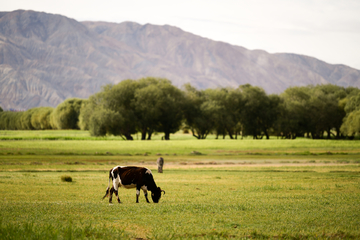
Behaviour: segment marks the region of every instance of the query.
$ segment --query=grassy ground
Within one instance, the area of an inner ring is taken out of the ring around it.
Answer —
[[[135,190],[120,189],[121,204],[108,205],[107,199],[101,200],[107,186],[107,171],[47,172],[0,172],[0,191],[1,195],[0,218],[2,222],[1,230],[2,234],[10,234],[8,229],[23,228],[19,235],[40,234],[55,235],[66,238],[66,234],[75,236],[104,238],[102,228],[119,238],[179,239],[246,238],[244,237],[270,238],[360,238],[360,211],[358,203],[360,202],[360,167],[356,165],[341,165],[343,166],[299,167],[227,167],[184,169],[168,169],[162,175],[153,171],[154,177],[158,185],[166,191],[159,204],[147,204],[142,195],[139,204],[135,204]],[[71,176],[74,182],[62,182],[61,178],[65,174]]]
[[[228,140],[217,140],[213,139],[197,140],[188,135],[181,134],[172,136],[171,142],[157,139],[150,141],[126,141],[110,139],[74,139],[87,132],[77,131],[36,131],[32,132],[26,131],[19,135],[22,140],[0,140],[0,239],[107,239],[111,238],[126,239],[232,239],[249,238],[322,239],[360,239],[360,143],[356,141],[335,141],[302,139],[292,140]],[[120,189],[121,204],[108,205],[107,199],[101,200],[108,183],[108,170],[115,165],[141,165],[152,169],[156,183],[167,192],[157,204],[147,204],[141,191],[140,204],[135,204],[135,190]],[[157,174],[155,162],[160,154],[165,160],[165,170],[163,174]],[[14,131],[0,131],[0,136],[20,133]],[[66,175],[72,177],[72,182],[64,182],[60,179]],[[54,137],[59,140],[44,140],[43,135]],[[64,135],[73,135],[71,140],[63,140]],[[38,134],[41,138],[33,138]]]
[[[114,136],[96,137],[90,136],[89,131],[73,130],[44,130],[40,131],[24,130],[15,130],[17,131],[9,130],[0,130],[0,140],[115,140],[126,141],[122,137],[118,136]],[[171,140],[187,140],[195,137],[190,134],[183,134],[179,132],[171,135]],[[160,133],[156,133],[152,135],[152,140],[161,140],[164,135]],[[139,134],[134,134],[133,136],[134,140],[139,140],[142,136]],[[209,139],[214,139],[216,135],[209,135]]]
[[[120,138],[108,137],[100,139],[89,137],[87,131],[0,131],[0,137],[2,136],[0,143],[0,155],[123,155],[127,156],[132,155],[178,155],[197,155],[226,156],[230,155],[234,156],[239,155],[282,155],[286,154],[295,155],[309,155],[320,154],[325,155],[338,154],[342,155],[355,154],[360,155],[360,141],[338,140],[316,140],[301,138],[294,140],[282,140],[275,137],[269,140],[255,140],[248,138],[235,140],[225,139],[215,139],[214,135],[209,136],[206,140],[198,140],[189,134],[178,134],[172,135],[172,140],[168,141],[162,141],[158,134],[152,141],[143,141],[139,140],[131,141],[124,141]],[[63,139],[66,137],[70,139]]]

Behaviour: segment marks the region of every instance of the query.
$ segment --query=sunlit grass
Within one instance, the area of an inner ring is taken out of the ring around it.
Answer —
[[[106,228],[110,233],[117,231],[125,238],[167,239],[171,236],[175,239],[189,239],[234,238],[262,236],[266,238],[360,238],[360,214],[357,204],[360,200],[360,183],[359,166],[344,166],[314,167],[310,169],[306,167],[247,167],[184,169],[168,169],[162,174],[156,173],[155,168],[152,169],[157,184],[166,191],[158,204],[147,204],[141,192],[140,203],[135,204],[135,190],[120,189],[119,193],[123,204],[108,205],[107,199],[101,200],[107,186],[107,170],[94,172],[67,172],[74,182],[62,182],[60,178],[64,173],[50,172],[0,172],[0,190],[1,196],[0,217],[4,230],[20,225],[24,230],[30,222],[34,227],[30,230],[34,232],[57,228],[65,230],[70,224],[78,236],[98,234],[99,238],[108,238],[102,235]]]
[[[269,140],[255,140],[248,138],[234,140],[228,139],[214,139],[214,135],[204,140],[198,140],[194,138],[189,134],[178,133],[171,136],[171,141],[163,141],[156,135],[153,140],[149,141],[133,140],[135,141],[124,141],[119,137],[95,138],[91,138],[86,131],[80,131],[70,130],[68,131],[0,131],[0,135],[5,139],[20,139],[18,140],[4,140],[0,141],[0,155],[104,155],[122,155],[126,156],[133,155],[175,155],[219,155],[223,156],[230,155],[308,155],[317,154],[315,155],[351,154],[360,154],[360,141],[338,140],[315,140],[303,138],[299,138],[294,140],[288,140],[273,138]]]
[[[358,205],[360,201],[360,141],[313,140],[309,139],[284,140],[273,138],[269,140],[255,140],[248,138],[241,140],[217,139],[213,136],[205,140],[194,139],[191,135],[179,133],[171,136],[171,141],[162,141],[161,136],[155,135],[152,141],[112,139],[92,139],[86,131],[0,131],[0,137],[12,135],[23,140],[0,140],[0,239],[137,239],[219,239],[264,238],[307,239],[360,239],[360,213]],[[108,205],[107,199],[101,200],[108,183],[108,170],[117,165],[139,165],[151,168],[158,185],[166,191],[159,204],[147,204],[142,193],[139,204],[135,203],[135,190],[120,189],[121,204]],[[165,159],[164,174],[156,172],[156,159],[161,155]],[[61,181],[65,176],[73,181]]]

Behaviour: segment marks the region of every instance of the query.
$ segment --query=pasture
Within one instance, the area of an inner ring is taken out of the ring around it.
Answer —
[[[46,134],[52,137],[59,132],[34,131],[30,133],[25,132],[20,140],[0,140],[0,239],[7,239],[205,239],[277,238],[292,239],[360,239],[360,143],[356,141],[334,141],[301,139],[293,140],[242,140],[216,139],[197,140],[182,134],[171,136],[171,141],[154,140],[129,142],[118,139],[88,139],[85,132],[64,132],[55,140],[40,139]],[[139,203],[135,204],[135,189],[120,189],[119,194],[123,203],[109,205],[108,199],[101,200],[108,183],[108,170],[116,165],[139,165],[149,167],[152,171],[157,185],[166,191],[158,204],[147,204],[141,191]],[[165,158],[164,174],[157,173],[155,162],[159,154]],[[61,181],[64,175],[72,177],[72,182]],[[61,139],[67,134],[71,136],[72,140]],[[0,136],[12,134],[1,131]],[[83,134],[84,139],[74,139]],[[34,134],[40,135],[35,140]]]

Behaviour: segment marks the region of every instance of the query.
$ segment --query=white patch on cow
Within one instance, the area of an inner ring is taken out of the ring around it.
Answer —
[[[119,167],[121,166],[117,166],[113,168],[112,167],[111,174],[113,178],[114,176],[114,170]]]
[[[116,191],[118,190],[118,187],[122,185],[121,180],[119,175],[118,174],[117,178],[113,179],[113,186]]]
[[[111,172],[111,176],[114,177],[114,173],[113,173],[116,167],[112,168]]]
[[[140,191],[138,190],[136,190],[136,195],[139,196],[140,195]]]
[[[152,174],[151,170],[146,168],[147,169],[145,173],[148,174],[152,175],[150,174]]]
[[[147,186],[143,185],[141,188],[143,191],[145,196],[147,196]]]

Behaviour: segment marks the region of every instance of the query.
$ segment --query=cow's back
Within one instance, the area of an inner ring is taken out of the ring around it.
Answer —
[[[119,167],[119,172],[122,185],[138,184],[142,184],[143,179],[145,174],[148,169],[141,167],[136,167],[128,166],[126,167]]]

